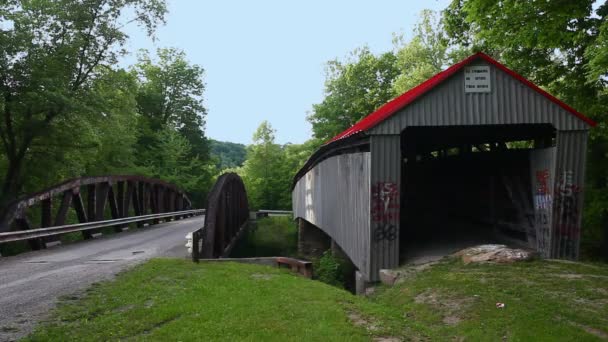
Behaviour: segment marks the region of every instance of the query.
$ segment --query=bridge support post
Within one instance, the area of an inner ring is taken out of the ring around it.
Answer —
[[[319,228],[308,222],[300,218],[298,224],[299,227],[298,232],[298,249],[299,253],[305,256],[314,256],[319,257],[327,250],[331,248],[331,238]]]
[[[360,295],[364,295],[366,294],[366,290],[370,284],[370,282],[366,281],[364,276],[359,270],[355,271],[355,294]]]

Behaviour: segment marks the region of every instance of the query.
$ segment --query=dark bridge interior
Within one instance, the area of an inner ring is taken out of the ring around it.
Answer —
[[[527,231],[533,230],[534,215],[532,201],[529,150],[535,147],[547,147],[554,146],[555,129],[550,125],[492,125],[486,126],[420,127],[407,128],[401,135],[402,166],[401,199],[401,224],[400,239],[401,261],[423,262],[429,258],[438,257],[475,244],[501,242],[505,243],[528,245]]]

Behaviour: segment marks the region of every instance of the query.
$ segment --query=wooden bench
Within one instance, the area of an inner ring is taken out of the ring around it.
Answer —
[[[313,274],[312,262],[300,260],[292,258],[284,257],[277,257],[275,260],[278,268],[287,266],[286,267],[290,268],[293,272],[298,273],[302,275],[307,278],[311,279]]]

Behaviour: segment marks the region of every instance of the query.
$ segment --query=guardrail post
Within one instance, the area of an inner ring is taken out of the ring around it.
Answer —
[[[199,254],[200,238],[200,230],[195,230],[197,231],[192,232],[192,252],[191,257],[192,255],[192,261],[198,263],[200,258]]]

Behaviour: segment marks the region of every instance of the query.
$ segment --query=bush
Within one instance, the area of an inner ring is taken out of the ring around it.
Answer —
[[[321,258],[316,261],[314,267],[315,275],[316,279],[327,284],[338,287],[343,288],[343,273],[342,266],[339,259],[332,254],[331,250],[326,250],[323,254]]]

